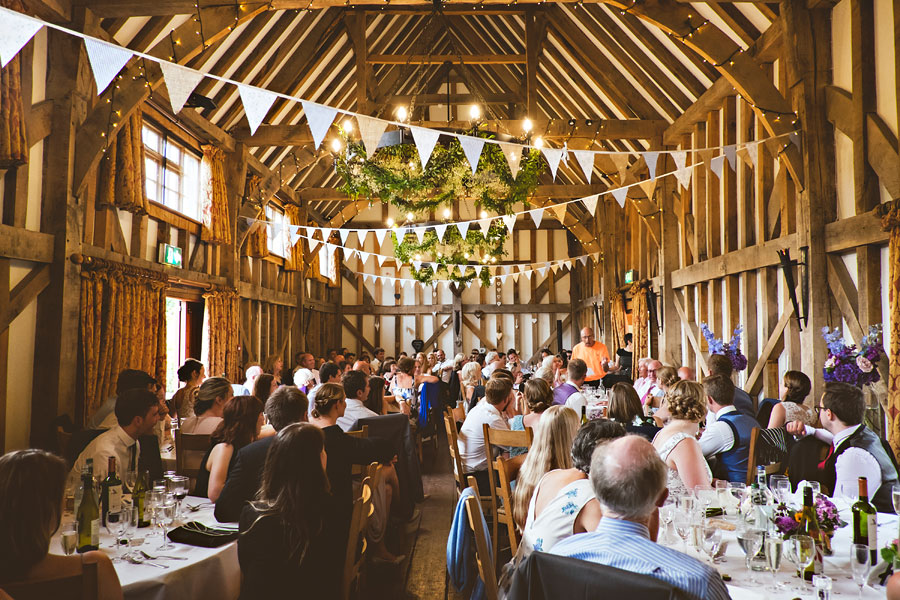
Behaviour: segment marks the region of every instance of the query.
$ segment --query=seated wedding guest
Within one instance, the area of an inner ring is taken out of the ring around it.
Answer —
[[[752,430],[760,426],[755,418],[741,414],[733,404],[735,387],[730,378],[719,375],[713,375],[704,379],[702,384],[708,400],[708,410],[715,415],[715,419],[708,423],[699,441],[703,454],[707,459],[716,458],[714,474],[715,478],[736,482],[745,482],[747,477],[750,439]]]
[[[108,398],[91,418],[86,426],[89,429],[110,429],[116,425],[115,407],[118,396],[125,390],[139,388],[157,392],[157,382],[153,377],[144,371],[133,369],[125,369],[117,376],[116,395]]]
[[[263,365],[263,369],[264,373],[272,375],[277,385],[281,385],[281,378],[283,366],[283,361],[280,355],[269,355],[266,359]]]
[[[551,471],[540,479],[529,500],[523,532],[519,558],[523,558],[533,551],[547,551],[561,540],[576,534],[595,530],[602,515],[588,477],[590,473],[591,458],[598,444],[626,435],[622,425],[605,419],[596,419],[582,425],[575,435],[571,449],[572,467]]]
[[[636,385],[636,391],[639,391],[642,404],[646,406],[650,398],[659,393],[658,388],[657,371],[663,367],[662,363],[654,359],[649,359],[646,364],[646,378],[642,387],[644,392],[642,394]]]
[[[512,513],[517,524],[522,527],[526,521],[528,506],[539,481],[550,471],[571,468],[572,464],[571,452],[572,442],[580,424],[580,418],[573,410],[563,406],[551,406],[545,413],[536,427],[532,448],[528,453],[519,471],[513,497]]]
[[[682,366],[678,368],[677,373],[678,377],[682,380],[691,381],[696,381],[696,373],[694,369],[690,367],[686,366]]]
[[[302,597],[327,599],[338,598],[346,545],[339,536],[341,525],[336,514],[326,468],[328,459],[324,447],[324,435],[319,428],[307,423],[295,423],[282,428],[272,440],[261,476],[261,484],[255,501],[246,505],[241,514],[238,544],[238,558],[242,575],[240,600],[297,597],[299,590]]]
[[[794,421],[799,421],[814,428],[818,423],[818,416],[815,411],[804,403],[811,390],[811,381],[803,372],[790,370],[785,372],[783,377],[784,393],[781,402],[773,405],[768,424],[768,428],[777,428]]]
[[[320,370],[320,384],[325,383],[340,383],[342,373],[340,368],[336,363],[328,362],[323,365]]]
[[[504,377],[496,377],[488,380],[485,386],[485,399],[469,411],[459,433],[460,457],[467,474],[471,473],[476,479],[479,489],[489,490],[489,480],[487,471],[488,461],[483,429],[484,423],[495,429],[509,429],[507,410],[512,406],[514,397],[513,393],[512,380]]]
[[[274,376],[268,373],[263,373],[257,377],[252,395],[258,399],[261,405],[264,405],[268,398],[277,388],[278,384]]]
[[[412,407],[417,405],[416,399],[418,387],[423,383],[435,383],[441,380],[437,377],[432,375],[417,373],[417,364],[416,359],[405,357],[398,362],[398,370],[391,384],[390,393],[396,397],[398,402],[402,400]]]
[[[649,442],[638,436],[626,436],[599,446],[591,459],[591,483],[599,503],[603,516],[595,531],[574,535],[556,544],[549,552],[553,554],[581,559],[633,572],[652,576],[669,583],[686,594],[687,598],[705,600],[726,599],[730,597],[719,573],[713,568],[698,560],[654,542],[655,532],[651,532],[651,520],[667,497],[665,465]]]
[[[370,363],[362,360],[357,360],[354,364],[352,370],[358,372],[360,372],[367,376],[371,375]]]
[[[544,379],[531,379],[524,384],[524,397],[527,414],[514,416],[510,421],[510,430],[523,430],[527,427],[531,427],[535,433],[538,424],[552,405],[553,395],[549,385]],[[518,456],[527,452],[528,448],[509,448],[510,457]]]
[[[240,449],[257,440],[264,421],[263,416],[263,406],[255,396],[239,396],[234,398],[224,407],[223,420],[211,436],[211,446],[201,462],[195,489],[191,495],[207,497],[215,504],[224,486],[231,465]]]
[[[542,366],[534,371],[533,378],[537,378],[546,381],[551,388],[551,391],[554,383],[554,374],[551,368]]]
[[[652,384],[648,379],[648,366],[652,359],[644,357],[637,360],[637,376],[634,382],[635,391],[638,393],[639,399],[644,396]]]
[[[645,412],[648,416],[656,416],[656,421],[660,426],[665,423],[669,416],[668,412],[663,405],[663,400],[667,392],[676,382],[680,381],[676,369],[669,366],[656,367],[656,381],[654,385],[650,390],[645,398],[643,403]]]
[[[506,362],[499,358],[499,353],[495,349],[486,354],[485,361],[485,365],[481,372],[484,379],[489,379],[494,370],[498,368],[503,368]]]
[[[71,472],[74,479],[78,478],[87,458],[93,458],[94,475],[102,480],[106,478],[109,457],[115,456],[118,470],[124,471],[130,466],[137,467],[140,454],[140,446],[137,442],[140,437],[152,434],[159,419],[159,402],[155,393],[146,389],[134,388],[119,393],[114,412],[118,423],[95,438],[85,447],[76,460]]]
[[[385,360],[385,349],[380,347],[375,349],[373,358],[370,362],[371,370],[372,368],[373,373],[379,374],[381,367]]]
[[[408,416],[410,413],[410,409],[409,405],[402,401],[398,402],[394,396],[387,393],[386,387],[387,383],[383,377],[371,377],[369,380],[369,395],[364,404],[370,410],[379,415],[403,413]]]
[[[312,353],[302,353],[299,358],[298,367],[308,369],[312,374],[312,381],[308,383],[310,389],[319,383],[320,374],[316,368],[317,362]],[[296,380],[294,385],[297,385]]]
[[[482,377],[481,368],[478,363],[473,361],[463,366],[460,377],[461,381],[461,389],[464,402],[467,411],[472,409],[484,395],[484,387],[482,383]]]
[[[584,384],[588,368],[586,362],[577,358],[569,361],[567,369],[567,381],[557,387],[553,391],[553,404],[560,405],[565,405],[573,409],[580,417],[582,408],[586,406],[586,400],[581,391]]]
[[[619,369],[616,371],[625,376],[630,380],[632,376],[633,348],[633,333],[626,333],[624,336],[624,340],[625,346],[616,350],[616,359],[614,363]]]
[[[293,377],[294,385],[299,389],[305,393],[308,393],[314,386],[315,379],[312,370],[301,367],[294,372]]]
[[[10,452],[0,457],[0,547],[4,548],[0,564],[0,585],[76,576],[82,573],[84,564],[97,563],[98,600],[122,600],[122,590],[115,570],[109,557],[103,551],[91,551],[79,555],[65,556],[49,553],[50,541],[60,526],[66,478],[66,467],[63,459],[43,450],[30,449]]]
[[[357,420],[380,415],[365,406],[365,402],[369,396],[370,388],[368,378],[363,371],[354,370],[347,373],[342,377],[342,386],[344,390],[346,407],[343,414],[338,418],[336,423],[345,432],[354,429]]]
[[[712,354],[707,361],[710,376],[719,375],[726,377],[731,380],[733,372],[733,365],[730,358],[724,355],[718,354]],[[755,419],[756,413],[753,401],[747,392],[735,386],[734,403],[735,408],[742,414]]]
[[[233,396],[232,386],[225,377],[211,377],[204,381],[197,390],[194,405],[194,415],[183,420],[180,427],[183,434],[211,434],[218,426],[222,422],[224,407]]]
[[[621,382],[615,384],[608,393],[609,402],[607,415],[609,419],[621,424],[625,427],[626,432],[640,435],[651,441],[659,430],[652,419],[645,416],[638,396],[633,386],[627,383]]]
[[[215,518],[221,522],[238,522],[243,506],[254,498],[260,487],[260,479],[265,462],[267,452],[275,436],[262,438],[245,446],[238,451],[229,469],[225,483],[215,505]],[[291,424],[307,420],[308,403],[307,396],[294,387],[282,386],[271,395],[265,406],[265,414],[271,426],[278,432]]]
[[[879,512],[892,512],[892,487],[898,483],[898,475],[893,461],[886,451],[879,437],[864,424],[866,405],[861,389],[843,382],[826,382],[818,408],[822,429],[817,429],[798,421],[788,422],[787,431],[796,436],[812,436],[831,446],[827,458],[818,465],[818,480],[822,484],[823,492],[830,491],[833,497],[856,498],[858,489],[858,478],[865,477],[870,501]]]
[[[666,395],[666,402],[670,415],[670,419],[663,429],[658,433],[652,442],[660,457],[668,467],[668,488],[671,494],[689,493],[696,485],[709,485],[713,478],[697,438],[699,423],[706,417],[707,409],[706,395],[701,384],[694,382],[678,381]]]
[[[379,371],[379,375],[385,378],[385,379],[389,384],[393,378],[396,374],[397,370],[397,363],[394,359],[390,358],[386,358],[380,366]]]
[[[247,368],[245,374],[246,379],[243,385],[243,395],[253,395],[256,379],[264,373],[262,369],[257,363],[251,363]]]
[[[195,391],[203,381],[206,375],[204,365],[199,361],[192,358],[187,358],[177,371],[177,376],[179,381],[184,383],[185,385],[176,391],[171,400],[173,409],[179,420],[195,415],[193,408]]]

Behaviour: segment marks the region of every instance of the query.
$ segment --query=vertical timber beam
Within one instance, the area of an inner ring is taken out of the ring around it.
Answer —
[[[667,364],[682,364],[681,341],[681,323],[675,307],[675,291],[672,287],[671,273],[680,267],[679,253],[679,223],[675,210],[674,191],[671,177],[660,178],[658,189],[658,201],[660,206],[662,223],[661,230],[661,242],[659,250],[659,272],[663,283],[659,294],[663,331],[660,339],[659,360]],[[658,172],[668,172],[672,165],[668,154],[659,154]],[[657,146],[662,142],[658,139]]]
[[[526,117],[535,118],[538,113],[538,95],[537,72],[543,38],[546,31],[546,19],[544,13],[531,8],[526,10],[526,95]]]

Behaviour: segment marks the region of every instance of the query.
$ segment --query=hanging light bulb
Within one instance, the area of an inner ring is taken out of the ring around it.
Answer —
[[[477,104],[473,104],[470,108],[470,116],[471,120],[478,120],[481,116],[481,109]]]
[[[400,121],[406,121],[408,116],[408,112],[405,106],[398,106],[395,111],[396,118]]]
[[[451,209],[449,208],[445,208],[443,212],[443,215],[445,219],[447,219],[451,218],[452,214]]]
[[[340,152],[342,149],[342,144],[340,140],[341,139],[334,138],[331,143],[331,147],[333,152]]]
[[[534,140],[533,144],[535,148],[541,148],[544,146],[544,142],[542,137],[538,137]]]
[[[469,253],[464,253],[464,257],[465,259],[469,259]]]
[[[386,221],[386,224],[388,228],[393,227],[394,223],[394,222],[393,218],[389,217],[388,217]]]
[[[353,131],[354,127],[352,120],[348,119],[347,119],[343,121],[343,128],[345,132],[349,134]]]
[[[414,218],[414,214],[410,212],[408,213],[407,213],[406,217],[408,221],[412,221]]]
[[[532,130],[533,126],[532,122],[529,118],[525,118],[523,121],[522,125],[524,133],[528,133]]]
[[[487,218],[488,215],[486,211],[482,210],[480,213],[480,218],[483,219]]]
[[[410,169],[414,169],[415,167],[415,162],[412,160],[410,160],[408,164],[408,166]]]

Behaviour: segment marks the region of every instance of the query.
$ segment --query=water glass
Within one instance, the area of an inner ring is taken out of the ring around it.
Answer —
[[[737,482],[728,482],[727,487],[733,499],[731,505],[732,507],[736,501],[737,509],[734,514],[740,514],[743,503],[746,498],[749,490],[745,484]]]
[[[770,490],[778,503],[785,503],[788,501],[791,487],[788,477],[783,475],[776,475],[770,475],[769,484]]]
[[[738,543],[745,555],[746,568],[751,575],[751,581],[755,581],[750,564],[751,559],[758,554],[762,546],[763,540],[763,531],[761,530],[748,527],[744,527],[738,531]]]
[[[180,520],[181,516],[181,503],[188,493],[189,483],[189,478],[181,475],[174,475],[167,478],[168,486],[168,492],[172,493],[176,501],[176,521]]]
[[[673,521],[676,508],[674,502],[667,500],[663,506],[659,508],[659,519],[663,526],[663,539],[662,543],[668,543],[670,539],[669,530],[669,524]]]
[[[830,577],[823,575],[813,575],[813,584],[816,594],[816,598],[819,600],[830,600],[832,588],[832,580]]]
[[[700,506],[703,510],[703,516],[705,517],[709,508],[716,496],[716,489],[707,484],[701,484],[696,486],[695,486],[693,490]]]
[[[160,520],[163,536],[163,543],[156,549],[166,551],[174,547],[170,542],[167,536],[167,526],[174,523],[176,511],[176,501],[173,494],[165,493],[159,506]]]
[[[690,514],[683,511],[676,513],[674,520],[674,524],[676,533],[682,540],[684,549],[683,552],[687,555],[687,538],[691,531],[691,519]]]
[[[151,520],[151,527],[155,528],[159,523],[159,512],[165,493],[164,489],[157,488],[153,488],[146,493],[145,502],[145,509],[150,512]]]
[[[778,592],[784,589],[784,585],[778,581],[778,572],[781,562],[783,550],[783,540],[776,535],[770,535],[766,537],[766,556],[767,566],[772,572],[773,579],[772,584],[768,589],[771,591]]]
[[[703,550],[709,557],[711,564],[717,563],[717,554],[721,546],[722,536],[722,530],[710,520],[705,520],[702,529],[702,538]]]
[[[118,547],[118,541],[117,532],[119,523],[123,515],[122,514],[121,506],[118,512],[109,511],[106,516],[106,528],[108,532],[113,538],[110,548],[117,549]]]
[[[850,554],[851,569],[853,578],[859,589],[858,597],[862,599],[862,591],[868,575],[870,566],[870,551],[868,545],[860,544],[852,544]]]
[[[785,542],[788,559],[795,565],[799,573],[801,584],[793,589],[801,592],[806,591],[803,581],[803,573],[812,563],[814,559],[816,551],[815,543],[812,537],[804,535],[794,535]]]
[[[73,521],[61,524],[61,536],[60,540],[62,551],[67,557],[75,552],[77,545],[77,523]]]

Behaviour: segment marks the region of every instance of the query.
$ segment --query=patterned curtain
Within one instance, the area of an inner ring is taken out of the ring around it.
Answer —
[[[202,226],[201,239],[211,244],[219,245],[231,243],[232,237],[227,192],[225,182],[225,158],[222,150],[212,145],[202,145],[203,156],[202,165],[204,186],[202,208]]]
[[[302,271],[304,267],[303,252],[303,246],[304,242],[302,239],[298,239],[297,243],[290,248],[284,266],[284,270],[289,271]],[[291,226],[297,226],[304,225],[301,221],[301,210],[299,206],[288,204],[285,207],[285,212]]]
[[[208,372],[210,376],[223,374],[232,382],[239,382],[242,378],[240,366],[241,352],[239,333],[239,321],[240,299],[236,291],[231,289],[213,291],[204,295],[209,327],[209,359]]]
[[[252,225],[248,235],[247,244],[246,255],[251,257],[264,258],[269,256],[267,237],[267,226],[257,223]],[[245,181],[245,190],[244,194],[245,198],[253,198],[258,196],[261,179],[258,175],[252,175]],[[262,220],[266,220],[265,209],[263,205],[258,212],[256,218]]]
[[[25,114],[23,104],[21,85],[21,64],[20,57],[16,56],[4,68],[0,69],[0,169],[7,169],[26,163],[28,159],[28,149]],[[0,6],[20,12],[26,12],[21,0],[0,0]]]
[[[99,166],[97,206],[111,205],[136,214],[145,214],[147,210],[147,201],[145,191],[144,162],[144,147],[142,139],[143,120],[141,110],[136,110],[125,122],[108,148]]]
[[[895,200],[878,207],[877,213],[881,218],[882,229],[889,232],[889,313],[890,346],[888,351],[889,371],[887,384],[888,394],[886,412],[888,420],[888,440],[896,456],[900,456],[900,201]]]
[[[87,258],[81,268],[81,306],[80,310],[81,364],[84,384],[83,417],[88,419],[106,399],[115,393],[116,378],[121,371],[128,368],[144,370],[161,381],[165,381],[166,367],[166,323],[165,316],[167,275],[92,258]]]
[[[632,297],[632,309],[633,357],[640,357],[647,356],[649,351],[648,328],[649,315],[647,301],[647,290],[643,284],[635,282],[631,287],[629,291]],[[637,373],[635,368],[632,373]]]
[[[610,298],[611,312],[612,336],[613,334],[611,354],[614,354],[616,349],[625,347],[624,336],[626,332],[626,319],[624,299],[621,293],[617,292],[613,292]]]

